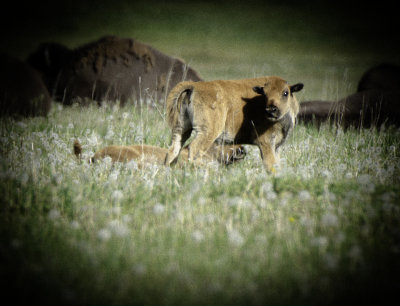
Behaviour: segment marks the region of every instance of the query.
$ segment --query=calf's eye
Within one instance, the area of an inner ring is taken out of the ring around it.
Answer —
[[[288,96],[288,91],[286,90],[283,92],[283,96],[286,97]]]

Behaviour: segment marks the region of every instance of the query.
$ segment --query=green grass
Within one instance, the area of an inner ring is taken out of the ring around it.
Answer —
[[[143,143],[166,147],[171,138],[163,109],[136,109],[132,107],[65,107],[54,103],[48,118],[0,119],[0,278],[6,282],[0,286],[14,302],[22,301],[56,305],[206,304],[211,305],[241,304],[316,305],[346,302],[357,304],[378,301],[393,293],[399,284],[400,216],[400,132],[394,128],[343,131],[324,126],[320,129],[310,126],[297,125],[282,150],[280,167],[275,175],[269,175],[263,168],[257,147],[248,146],[248,155],[243,162],[226,168],[214,163],[202,168],[191,166],[170,168],[156,165],[138,169],[135,163],[113,165],[106,160],[96,165],[78,162],[72,152],[73,140],[78,138],[82,144],[85,159],[105,145]],[[261,11],[254,2],[247,6],[234,2],[231,6],[202,3],[196,5],[159,3],[156,7],[121,4],[95,7],[84,19],[85,5],[57,34],[50,28],[37,33],[27,45],[33,47],[34,41],[55,39],[72,47],[111,33],[139,38],[165,52],[184,58],[207,79],[251,77],[266,74],[278,74],[293,82],[303,82],[306,89],[298,94],[298,99],[336,99],[355,91],[359,77],[370,65],[389,58],[388,51],[378,52],[350,39],[352,35],[336,35],[353,23],[316,27],[333,16],[326,12],[309,21],[307,8],[294,10],[275,4]],[[30,48],[20,51],[22,58]],[[395,62],[400,58],[390,55]]]
[[[1,126],[2,155],[1,170],[1,188],[2,200],[0,229],[2,256],[7,264],[2,272],[14,279],[13,286],[53,302],[121,304],[140,303],[182,304],[191,303],[307,303],[330,302],[352,293],[356,298],[362,292],[367,297],[380,291],[367,292],[379,281],[389,281],[397,265],[399,242],[399,155],[400,135],[397,129],[342,132],[324,126],[320,131],[313,127],[298,126],[283,149],[281,167],[275,176],[268,175],[263,168],[257,148],[249,147],[249,155],[243,162],[227,168],[214,164],[204,168],[151,166],[141,169],[135,168],[135,164],[110,164],[107,160],[95,166],[78,162],[72,152],[73,139],[78,138],[82,142],[85,158],[102,146],[112,143],[128,144],[143,141],[155,145],[166,146],[169,140],[169,132],[160,114],[153,110],[140,111],[132,108],[58,108],[56,104],[48,119],[3,120]]]

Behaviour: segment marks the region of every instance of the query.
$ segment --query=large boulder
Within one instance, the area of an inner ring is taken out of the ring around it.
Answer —
[[[383,63],[378,65],[371,68],[364,73],[360,80],[358,85],[357,92],[360,92],[370,90],[391,91],[400,89],[400,66],[393,64],[387,63]]]
[[[136,104],[156,104],[163,103],[169,91],[179,82],[185,80],[197,81],[202,80],[198,73],[179,59],[165,54],[148,45],[131,38],[121,38],[113,36],[108,36],[70,51],[61,45],[57,44],[44,44],[36,51],[30,55],[27,61],[42,72],[50,91],[54,95],[55,99],[66,104],[71,104],[75,101],[83,103],[94,100],[100,103],[106,101],[118,101],[122,104],[130,101]]]
[[[400,95],[398,91],[400,87],[400,66],[384,63],[373,67],[366,71],[361,78],[358,85],[357,92],[338,101],[305,101],[300,103],[300,111],[298,115],[298,121],[306,123],[314,123],[319,125],[323,122],[329,121],[332,124],[341,125],[346,128],[350,126],[359,127],[368,127],[375,126],[379,127],[383,124],[400,126]]]
[[[301,102],[300,107],[300,111],[297,118],[300,122],[307,123],[313,123],[319,125],[323,122],[327,122],[347,128],[351,126],[358,128],[362,127],[367,128],[373,126],[379,127],[383,124],[400,126],[400,96],[398,92],[394,91],[389,91],[370,90],[359,92],[335,102],[327,101],[309,101]]]
[[[46,116],[50,110],[51,104],[51,99],[48,91],[40,75],[36,70],[26,63],[4,53],[0,53],[0,60],[1,64],[0,75],[0,116]]]

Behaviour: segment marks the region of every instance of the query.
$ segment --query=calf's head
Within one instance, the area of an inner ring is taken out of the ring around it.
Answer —
[[[256,93],[261,95],[265,97],[266,103],[265,112],[268,119],[272,121],[277,121],[281,119],[290,111],[291,111],[297,114],[299,108],[298,103],[296,99],[293,95],[294,92],[298,92],[302,89],[304,85],[300,83],[290,86],[286,81],[280,78],[275,77],[271,77],[271,81],[269,81],[262,86],[253,87],[253,89]]]

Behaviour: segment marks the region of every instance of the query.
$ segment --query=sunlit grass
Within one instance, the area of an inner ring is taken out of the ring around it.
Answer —
[[[248,146],[249,154],[243,162],[227,168],[214,164],[204,168],[191,167],[175,168],[154,165],[139,170],[134,163],[113,165],[107,160],[95,165],[78,162],[72,152],[73,139],[78,138],[83,146],[85,158],[101,147],[113,143],[129,144],[141,142],[164,146],[169,143],[169,133],[161,114],[155,110],[107,107],[99,108],[61,108],[56,103],[48,119],[2,120],[1,131],[2,156],[1,163],[1,191],[2,195],[1,222],[2,248],[6,259],[19,265],[5,271],[12,273],[18,286],[22,286],[32,278],[41,280],[32,290],[39,292],[50,286],[49,300],[110,302],[114,303],[147,302],[172,304],[188,302],[235,303],[274,301],[287,302],[323,301],[330,302],[349,293],[341,282],[347,279],[359,279],[353,283],[355,292],[375,282],[372,274],[377,268],[388,273],[399,248],[397,227],[399,218],[399,130],[391,129],[379,132],[375,129],[345,132],[324,126],[319,130],[313,127],[297,126],[281,152],[282,162],[275,176],[268,175],[262,167],[258,149]]]

